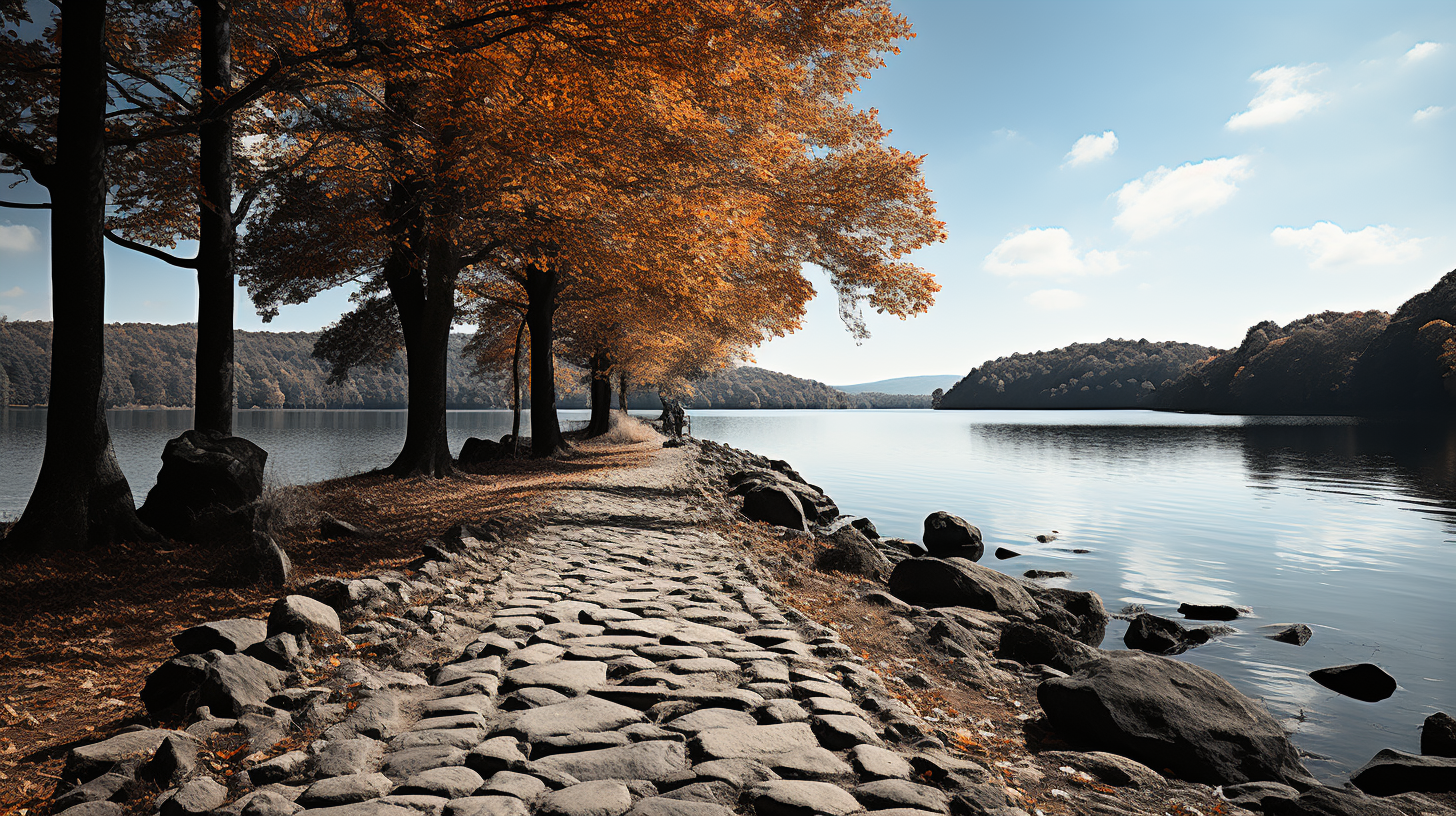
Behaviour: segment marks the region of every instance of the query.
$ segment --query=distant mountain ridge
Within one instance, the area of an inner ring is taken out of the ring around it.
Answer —
[[[946,374],[901,377],[848,385],[838,385],[833,387],[847,393],[856,393],[875,392],[887,394],[903,394],[930,395],[937,388],[948,389],[961,379],[960,375]]]
[[[341,385],[327,385],[328,364],[311,356],[318,332],[235,332],[235,390],[239,407],[296,408],[407,408],[406,370],[400,357],[378,367],[356,367]],[[127,323],[105,326],[106,368],[103,398],[107,407],[184,407],[192,405],[195,370],[196,325]],[[870,393],[849,394],[818,382],[750,366],[726,369],[695,383],[687,405],[696,408],[930,408],[929,396]],[[49,397],[51,324],[46,322],[0,320],[0,406],[45,404]],[[447,406],[452,409],[508,408],[511,403],[508,375],[482,379],[471,375],[469,364],[460,355],[468,336],[459,333],[451,336],[447,368]],[[581,372],[564,363],[559,366],[557,404],[564,408],[586,408],[589,399]],[[637,391],[628,396],[633,408],[654,408],[661,405],[655,391]]]

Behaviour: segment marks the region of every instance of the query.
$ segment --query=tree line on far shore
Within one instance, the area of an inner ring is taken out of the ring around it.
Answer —
[[[237,405],[242,408],[400,409],[408,406],[406,362],[399,355],[379,365],[358,367],[342,382],[329,384],[330,364],[313,355],[319,332],[256,332],[237,330],[235,344]],[[106,408],[147,407],[191,407],[194,397],[196,326],[131,323],[106,325],[106,372],[104,396]],[[725,368],[689,384],[682,401],[689,407],[738,409],[815,408],[929,408],[929,396],[873,393],[848,394],[818,382],[750,366]],[[0,405],[37,405],[46,403],[49,391],[51,326],[49,322],[0,320]],[[465,356],[469,335],[452,334],[447,370],[446,402],[450,409],[503,409],[512,407],[510,378],[481,372]],[[557,405],[563,408],[589,408],[588,370],[563,363],[557,385]],[[629,393],[629,408],[650,409],[661,405],[657,391],[636,390]]]
[[[1002,358],[979,365],[944,395],[940,408],[1138,408],[1203,413],[1266,415],[1347,415],[1407,411],[1448,412],[1456,408],[1456,274],[1453,270],[1428,291],[1412,297],[1393,315],[1382,311],[1324,312],[1282,324],[1267,320],[1250,327],[1238,348],[1223,350],[1183,343],[1112,340]]]

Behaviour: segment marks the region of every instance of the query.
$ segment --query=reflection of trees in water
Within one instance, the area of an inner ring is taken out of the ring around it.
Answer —
[[[991,447],[1008,447],[1014,455],[1090,459],[1113,470],[1141,463],[1187,462],[1214,453],[1238,453],[1250,480],[1257,483],[1293,480],[1364,491],[1377,482],[1438,514],[1451,516],[1450,524],[1456,529],[1456,420],[1444,417],[1420,416],[1378,419],[1279,417],[1244,418],[1238,425],[1092,425],[988,424],[969,427],[973,440]]]

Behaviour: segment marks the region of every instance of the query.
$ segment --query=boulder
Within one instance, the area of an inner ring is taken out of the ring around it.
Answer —
[[[743,514],[751,520],[796,530],[806,530],[810,527],[804,509],[797,496],[786,487],[775,484],[759,484],[748,490],[744,495]]]
[[[189,430],[168,442],[161,457],[163,464],[155,485],[137,514],[139,518],[162,534],[175,538],[189,539],[227,526],[229,533],[250,533],[253,525],[252,507],[262,494],[267,452],[249,440],[220,433]]]
[[[1284,627],[1272,634],[1266,635],[1268,639],[1299,646],[1305,645],[1310,639],[1313,633],[1310,627],[1301,623],[1296,623]]]
[[[1363,663],[1344,665],[1317,670],[1310,673],[1310,677],[1322,685],[1340,694],[1366,702],[1376,702],[1389,698],[1397,689],[1397,681],[1389,674],[1373,664]]]
[[[923,540],[931,556],[968,558],[973,561],[979,560],[984,549],[981,531],[961,518],[942,511],[938,511],[927,516],[924,522]]]
[[[1124,643],[1129,648],[1160,655],[1173,655],[1181,653],[1199,644],[1182,625],[1172,620],[1143,612],[1132,619],[1124,636]]]
[[[1011,577],[961,558],[924,557],[903,560],[896,566],[889,579],[889,590],[897,597],[910,604],[928,607],[963,606],[1034,620],[1040,617],[1041,609],[1021,583]]]
[[[457,460],[458,464],[465,467],[473,467],[492,461],[510,457],[511,450],[499,442],[493,440],[470,437],[462,444]]]
[[[289,595],[276,602],[269,614],[267,632],[270,637],[284,632],[296,635],[304,635],[315,632],[337,636],[342,632],[338,613],[328,605],[303,595]]]
[[[1443,712],[1438,712],[1426,718],[1423,725],[1421,739],[1421,754],[1429,756],[1456,757],[1456,719]]]
[[[187,738],[180,732],[162,729],[141,729],[118,734],[108,739],[71,749],[66,756],[62,777],[68,780],[89,781],[107,772],[138,768],[153,756],[161,744],[169,737]]]
[[[807,521],[814,524],[828,524],[840,516],[837,505],[819,489],[812,485],[792,479],[783,474],[760,468],[753,468],[733,473],[729,476],[730,494],[746,496],[759,487],[776,486],[792,493],[799,502]]]
[[[1363,791],[1376,796],[1387,796],[1409,792],[1444,793],[1456,791],[1456,758],[1435,756],[1422,756],[1384,748],[1363,766],[1351,774],[1351,782]]]
[[[1406,816],[1401,809],[1355,790],[1315,786],[1306,790],[1295,800],[1279,795],[1265,797],[1261,802],[1265,816]]]
[[[246,655],[227,655],[213,651],[204,657],[209,661],[197,693],[197,705],[207,705],[215,715],[226,717],[239,717],[248,706],[265,704],[269,698],[283,689],[285,676],[283,672],[253,657]]]
[[[1070,579],[1076,577],[1072,572],[1061,570],[1051,570],[1031,569],[1023,572],[1023,577],[1032,580],[1059,579]]]
[[[1259,781],[1291,782],[1310,778],[1285,732],[1261,705],[1237,691],[1226,681],[1206,669],[1169,659],[1130,651],[1104,653],[1081,665],[1071,677],[1046,679],[1038,686],[1038,699],[1053,730],[1064,739],[1087,748],[1120,754],[1184,779],[1214,785]]]
[[[202,655],[179,655],[162,664],[147,677],[140,696],[150,715],[157,719],[170,720],[179,719],[192,711],[197,706],[196,697],[206,675],[208,661]]]
[[[999,547],[994,551],[995,557],[999,560],[1007,560],[1013,558],[1020,557],[1022,554],[1016,551],[1003,547]]]
[[[228,793],[227,788],[212,778],[203,776],[186,783],[161,805],[160,810],[161,816],[200,816],[219,807],[226,801]]]
[[[1293,801],[1299,798],[1300,792],[1291,786],[1273,782],[1250,782],[1226,786],[1222,790],[1223,798],[1231,803],[1256,812],[1265,809],[1264,800],[1277,798]]]
[[[880,538],[877,528],[869,518],[862,517],[851,520],[850,525],[861,532],[866,538],[874,540]]]
[[[267,624],[261,620],[244,618],[210,622],[194,626],[172,637],[173,644],[181,654],[202,654],[214,650],[227,654],[243,652],[249,647],[267,638]]]
[[[241,544],[229,552],[221,568],[214,573],[215,582],[226,585],[232,584],[245,585],[261,584],[277,587],[285,586],[292,578],[292,563],[285,550],[269,535],[262,531],[253,531],[248,537],[245,544]]]
[[[1044,664],[1064,672],[1073,673],[1098,656],[1097,650],[1044,625],[1032,623],[1014,623],[1002,631],[996,656],[1029,665]]]
[[[1177,611],[1187,619],[1200,620],[1230,621],[1239,618],[1240,610],[1236,607],[1225,605],[1200,605],[1184,603],[1179,606]]]
[[[162,789],[178,786],[196,774],[197,770],[199,746],[195,740],[181,732],[164,738],[151,758],[141,770],[139,777],[152,782]]]
[[[819,570],[841,572],[882,581],[893,569],[889,561],[859,529],[846,524],[827,537],[832,546],[820,552],[816,559],[816,566]]]
[[[301,667],[311,650],[307,640],[285,632],[265,639],[245,650],[244,654],[259,660],[279,670],[292,671]]]
[[[1091,752],[1049,751],[1038,755],[1045,763],[1061,766],[1067,766],[1086,772],[1102,783],[1118,787],[1155,787],[1165,784],[1164,778],[1154,770],[1140,763],[1116,754],[1095,751]],[[1279,783],[1248,783],[1256,785],[1276,785]]]
[[[1110,617],[1097,593],[1054,587],[1046,587],[1030,582],[1023,582],[1024,587],[1040,607],[1041,615],[1037,618],[1038,622],[1087,645],[1095,647],[1102,643]]]

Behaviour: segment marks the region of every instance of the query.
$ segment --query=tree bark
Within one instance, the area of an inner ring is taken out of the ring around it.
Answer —
[[[200,225],[197,267],[199,300],[197,323],[197,352],[194,411],[194,429],[205,431],[233,434],[234,386],[235,227],[232,214],[233,182],[233,125],[231,115],[212,118],[213,111],[232,92],[230,21],[230,0],[195,0],[200,12],[201,76],[202,87],[199,167],[201,179]]]
[[[618,383],[618,403],[620,411],[626,416],[629,412],[629,378],[625,371],[619,374]]]
[[[525,277],[525,287],[527,295],[527,321],[530,334],[531,366],[531,402],[530,413],[532,425],[532,455],[538,457],[550,456],[564,450],[556,404],[553,341],[554,317],[559,280],[556,266],[550,261],[528,265]]]
[[[605,352],[599,351],[590,358],[591,377],[590,386],[590,420],[586,432],[588,438],[606,434],[610,428],[611,393],[610,372],[610,358]]]
[[[522,316],[516,335],[512,371],[512,383],[513,387],[512,398],[513,415],[511,436],[512,442],[512,457],[518,457],[520,453],[521,407],[522,398],[521,387],[521,358],[523,334],[526,328],[526,319]]]
[[[453,460],[449,450],[446,425],[447,369],[449,334],[454,321],[454,282],[458,265],[452,245],[443,238],[436,237],[431,240],[425,270],[413,265],[404,274],[387,279],[399,311],[405,344],[408,398],[406,437],[402,451],[386,471],[397,476],[425,475],[443,478],[453,472]]]
[[[156,533],[137,519],[131,489],[114,456],[103,406],[105,266],[104,261],[106,64],[104,40],[105,4],[99,1],[64,3],[61,14],[63,36],[56,162],[47,174],[51,200],[51,265],[53,300],[52,374],[47,412],[46,447],[37,483],[25,511],[3,542],[4,551],[13,554],[101,546],[121,541],[156,538]]]

